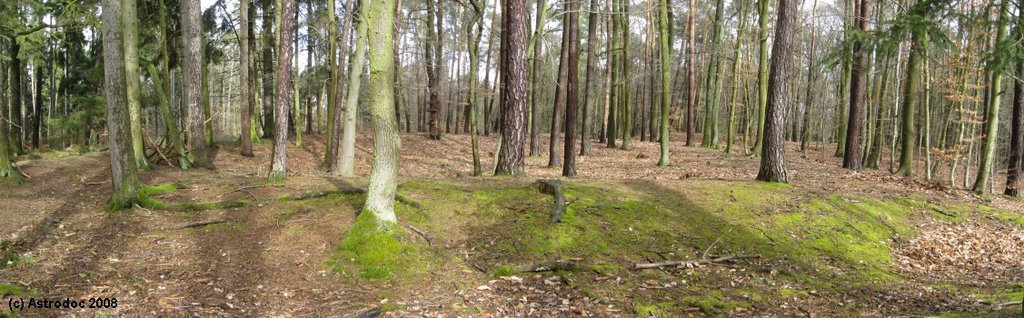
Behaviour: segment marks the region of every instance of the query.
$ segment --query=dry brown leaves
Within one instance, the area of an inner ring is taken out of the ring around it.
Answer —
[[[925,225],[925,230],[918,236],[898,248],[894,254],[897,263],[904,271],[933,278],[942,279],[961,277],[983,282],[1000,281],[1019,281],[1024,275],[1024,230],[1019,226],[1000,224],[959,223],[935,222]]]

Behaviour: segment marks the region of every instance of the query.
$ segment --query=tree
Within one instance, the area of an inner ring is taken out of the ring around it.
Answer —
[[[721,100],[721,89],[722,85],[721,72],[721,59],[720,55],[724,36],[724,0],[717,0],[713,25],[713,33],[710,56],[710,62],[708,67],[706,91],[707,93],[707,99],[705,102],[705,109],[702,142],[702,147],[714,148],[718,147],[719,140],[718,131],[719,111]]]
[[[579,5],[577,0],[565,1],[565,21],[563,31],[568,42],[566,47],[567,55],[566,97],[564,149],[564,158],[562,176],[576,176],[575,160],[576,156],[575,145],[577,109],[578,99],[578,48],[579,44],[578,27],[579,23],[577,15]],[[557,135],[556,131],[552,131],[552,136]]]
[[[853,55],[856,60],[852,64],[848,118],[846,128],[847,132],[845,144],[843,168],[854,170],[861,170],[862,164],[861,127],[863,120],[862,112],[864,107],[866,86],[866,77],[868,70],[864,68],[868,62],[868,52],[865,48],[866,44],[863,40],[855,40],[853,47]],[[872,7],[871,0],[860,0],[856,16],[856,20],[859,31],[865,34],[869,29],[868,17]]]
[[[279,26],[280,34],[277,46],[277,80],[276,99],[274,111],[275,126],[271,169],[267,179],[273,184],[284,180],[287,169],[288,121],[289,103],[288,99],[290,87],[291,75],[292,34],[293,20],[288,18],[294,14],[296,0],[277,0],[279,5],[281,18]]]
[[[393,49],[395,0],[362,1],[360,11],[365,16],[360,18],[363,30],[373,29],[369,32],[361,31],[369,36],[369,110],[371,117],[371,127],[374,134],[373,157],[369,188],[362,214],[374,216],[380,229],[389,229],[397,220],[394,209],[394,200],[397,190],[400,142],[398,133],[397,120],[393,108],[395,102],[393,93],[395,81]]]
[[[1014,95],[1012,112],[1011,131],[1011,136],[1009,142],[1009,155],[1007,171],[1007,180],[1004,194],[1013,197],[1020,197],[1019,181],[1024,157],[1024,123],[1024,83],[1019,79],[1015,79],[1013,85],[1013,91]],[[1024,73],[1024,62],[1017,62],[1017,73],[1019,77]]]
[[[252,94],[252,81],[250,73],[251,67],[251,56],[249,50],[249,12],[250,0],[240,0],[239,18],[240,22],[239,48],[240,62],[240,75],[239,79],[240,87],[240,103],[241,145],[241,155],[249,157],[254,156],[252,148],[252,131],[251,133],[253,99]],[[332,3],[331,7],[333,10],[333,0],[328,0]]]
[[[738,12],[737,16],[739,21],[737,30],[733,55],[733,67],[731,71],[732,86],[729,102],[727,136],[725,153],[731,153],[732,147],[735,137],[735,118],[737,104],[740,104],[738,97],[739,88],[742,81],[738,76],[742,64],[741,55],[743,39],[746,26],[746,0],[735,1]]]
[[[686,38],[688,42],[686,50],[686,72],[687,76],[686,93],[687,97],[686,108],[686,146],[693,146],[693,142],[695,131],[695,124],[694,119],[696,115],[697,92],[696,83],[696,34],[695,30],[696,0],[689,0],[689,11],[687,21],[687,29],[688,34]],[[762,61],[762,66],[767,64]],[[760,1],[767,3],[767,0]]]
[[[275,16],[273,0],[259,0],[263,2],[262,32],[261,36],[263,40],[262,64],[262,85],[263,91],[261,104],[263,114],[262,118],[263,138],[270,138],[274,137],[275,128],[274,119],[275,100],[274,93],[274,79],[275,75],[274,66],[274,58],[273,53],[275,40],[274,24]]]
[[[472,176],[480,176],[482,172],[479,155],[477,112],[478,87],[477,83],[479,56],[479,42],[481,38],[483,30],[483,17],[486,3],[480,0],[469,0],[472,7],[472,15],[466,29],[468,38],[467,47],[469,54],[469,63],[470,67],[469,78],[469,87],[467,109],[470,113],[469,124],[469,131],[471,138],[473,169]]]
[[[331,68],[335,73],[335,81],[332,86],[332,92],[328,92],[329,95],[334,97],[329,99],[328,113],[328,132],[326,158],[327,167],[329,172],[334,175],[340,175],[341,161],[339,157],[341,141],[342,129],[341,124],[343,116],[343,112],[339,105],[344,98],[344,81],[338,80],[344,76],[344,69],[340,66],[346,64],[346,58],[348,54],[344,53],[338,58],[339,62],[336,66]],[[346,2],[345,9],[345,18],[342,24],[344,26],[341,37],[342,41],[340,47],[340,52],[347,52],[349,33],[355,27],[348,27],[354,19],[353,11],[356,0],[351,0]]]
[[[187,138],[191,153],[191,160],[194,166],[205,168],[214,168],[208,154],[207,145],[205,141],[205,118],[203,110],[202,77],[202,50],[200,8],[199,0],[186,0],[182,2],[181,23],[184,30],[182,35],[183,45],[183,61],[182,65],[184,80],[184,87],[183,92],[187,110],[185,115]]]
[[[544,64],[539,62],[543,48],[543,43],[540,41],[543,36],[547,18],[547,5],[545,0],[536,0],[536,13],[537,15],[533,35],[530,36],[527,49],[527,61],[529,69],[529,85],[527,93],[527,98],[529,105],[527,117],[527,124],[530,136],[530,149],[529,156],[540,156],[538,132],[538,123],[537,121],[540,116],[537,112],[537,91],[539,90],[537,86],[538,81],[537,77],[541,72],[541,68]],[[553,145],[552,148],[548,151],[553,151]]]
[[[560,115],[565,104],[566,99],[569,62],[569,51],[570,33],[567,29],[570,22],[568,21],[569,13],[563,14],[563,28],[559,64],[554,103],[551,115],[551,124],[549,144],[549,156],[548,167],[557,167],[561,166],[561,158],[557,142],[561,132],[559,128],[560,122]],[[531,133],[531,143],[533,143],[532,135],[536,134],[536,127],[533,127]],[[569,1],[563,2],[567,5]]]
[[[125,61],[121,47],[122,43],[121,34],[121,0],[102,0],[102,38],[104,45],[103,49],[104,89],[106,99],[109,147],[113,192],[107,206],[112,210],[118,210],[131,207],[137,204],[144,204],[145,195],[138,177],[134,154],[131,150],[130,129],[129,118],[127,112],[127,104],[125,70]],[[198,1],[195,2],[195,10],[198,10]]]
[[[343,135],[341,147],[340,163],[337,175],[344,177],[354,177],[355,138],[356,130],[360,88],[363,68],[366,60],[367,40],[368,32],[365,17],[367,6],[366,0],[360,0],[358,6],[358,14],[354,18],[357,31],[355,52],[349,68],[348,89],[344,111],[344,118]]]
[[[502,133],[495,175],[507,175],[518,176],[524,174],[523,165],[525,133],[524,125],[526,84],[525,69],[525,32],[526,28],[525,9],[525,0],[504,0],[503,6],[502,31],[502,44],[501,49],[504,53],[502,64],[500,71],[502,79],[501,84],[503,88],[501,92],[502,106],[502,122],[501,129]]]
[[[425,58],[427,65],[427,72],[429,96],[429,120],[428,122],[430,139],[439,140],[443,137],[440,125],[440,114],[442,110],[440,86],[440,80],[442,63],[440,61],[442,54],[442,42],[440,33],[442,32],[443,18],[442,3],[435,4],[435,0],[427,0],[427,17],[425,26],[427,35],[427,42],[424,46],[425,50]]]
[[[817,22],[817,17],[815,16],[817,9],[817,0],[813,0],[810,15],[811,32],[810,37],[810,46],[808,50],[808,72],[806,93],[804,109],[804,113],[801,131],[800,142],[800,151],[806,154],[807,147],[810,136],[810,124],[811,112],[814,102],[814,98],[816,94],[815,85],[817,71],[815,65]]]
[[[1006,25],[1008,17],[1008,0],[1001,0],[997,20],[995,24],[996,30],[995,46],[993,56],[986,67],[990,77],[990,83],[988,87],[987,109],[984,130],[985,137],[982,146],[978,172],[972,191],[978,194],[984,194],[989,181],[991,168],[995,156],[997,140],[1000,103],[1003,92],[1002,87],[1003,74],[1006,63],[1004,56],[1010,48],[1010,44],[1006,42]]]
[[[926,57],[924,55],[924,31],[920,28],[914,28],[912,32],[910,52],[907,64],[907,74],[903,96],[903,107],[901,115],[901,130],[900,134],[902,142],[900,158],[900,167],[895,174],[907,177],[913,177],[913,163],[915,148],[915,116],[918,100],[918,85],[920,81],[921,64]]]
[[[793,59],[792,54],[792,44],[795,31],[794,25],[797,13],[797,2],[793,0],[780,0],[778,8],[778,16],[775,28],[775,40],[772,50],[771,67],[768,84],[768,102],[766,106],[765,129],[763,139],[763,148],[759,173],[756,179],[760,181],[775,182],[789,182],[784,162],[785,146],[785,123],[789,93],[788,81],[790,77]]]
[[[592,121],[590,114],[592,108],[591,104],[597,100],[590,98],[594,84],[598,76],[596,67],[598,58],[597,52],[599,47],[597,37],[597,27],[601,20],[598,15],[598,0],[591,0],[589,8],[587,42],[587,61],[585,73],[585,80],[582,107],[581,147],[580,156],[590,155],[591,151],[591,146],[589,140]]]
[[[669,0],[659,0],[659,35],[662,91],[661,102],[660,137],[660,158],[657,166],[666,166],[670,164],[669,143],[670,128],[669,126],[671,99],[671,90],[672,84],[670,74],[671,67],[670,62],[671,53],[669,39],[671,32],[669,24]]]

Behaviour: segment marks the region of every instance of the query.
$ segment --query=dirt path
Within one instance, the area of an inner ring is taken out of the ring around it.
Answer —
[[[526,275],[520,281],[496,280],[474,266],[477,241],[449,241],[450,273],[428,273],[424,282],[399,286],[387,284],[357,285],[325,269],[325,265],[362,203],[361,194],[334,196],[314,202],[278,200],[284,195],[362,185],[363,180],[343,181],[330,177],[319,168],[324,146],[320,137],[306,134],[304,148],[290,147],[288,182],[278,186],[263,186],[269,162],[270,143],[257,144],[252,159],[237,155],[237,145],[223,144],[215,154],[216,171],[197,170],[181,171],[163,166],[142,174],[145,184],[183,183],[184,189],[155,197],[168,204],[245,200],[251,203],[245,207],[189,212],[136,209],[110,214],[103,209],[110,190],[107,153],[19,162],[19,166],[33,178],[25,184],[0,191],[0,234],[0,252],[10,264],[0,266],[0,283],[30,289],[48,297],[118,297],[118,308],[102,311],[117,316],[282,316],[302,317],[343,316],[373,307],[399,303],[405,309],[388,315],[437,316],[470,308],[497,316],[632,316],[629,303],[591,297],[548,275]],[[677,206],[683,204],[671,197],[681,180],[750,180],[756,172],[757,159],[674,144],[673,166],[656,168],[657,143],[636,142],[631,150],[608,149],[595,144],[594,155],[580,158],[579,180],[619,180],[628,183],[617,190],[650,196],[652,204]],[[980,202],[1022,212],[1020,201],[1001,198],[980,199],[960,190],[946,190],[928,184],[889,177],[882,171],[849,172],[840,168],[830,149],[814,149],[805,158],[791,150],[788,160],[795,189],[822,196],[837,193],[872,197],[921,196],[940,201]],[[505,182],[464,176],[470,169],[468,136],[450,135],[441,141],[430,141],[416,134],[403,136],[402,181],[442,180],[481,185]],[[358,136],[356,172],[365,178],[369,170],[369,135]],[[544,158],[528,158],[528,179],[555,177],[561,170],[544,167]],[[495,137],[484,137],[480,140],[484,167],[492,165]],[[759,314],[804,315],[807,308],[760,308]],[[94,316],[95,309],[32,314],[64,316]],[[877,295],[850,295],[880,307],[886,299],[866,300]],[[183,229],[184,225],[205,221],[224,221],[213,225]],[[827,307],[835,304],[818,300],[802,305]],[[914,306],[931,306],[928,296]],[[467,237],[480,241],[481,232]]]

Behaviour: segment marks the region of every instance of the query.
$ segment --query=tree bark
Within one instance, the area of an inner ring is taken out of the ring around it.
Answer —
[[[138,177],[134,156],[131,150],[130,127],[126,101],[125,61],[122,52],[120,0],[102,0],[102,39],[105,44],[103,49],[104,73],[104,90],[106,99],[109,147],[113,192],[109,201],[109,209],[118,210],[142,203],[144,197]],[[198,3],[195,3],[195,10],[198,10]]]
[[[1022,159],[1024,159],[1024,125],[1024,83],[1020,80],[1014,80],[1013,88],[1014,98],[1012,108],[1011,134],[1009,142],[1009,155],[1007,173],[1007,180],[1004,195],[1015,197],[1020,197],[1019,181],[1022,167]],[[1018,76],[1024,73],[1024,62],[1018,62],[1017,69]]]
[[[287,169],[288,121],[289,104],[288,95],[290,88],[291,75],[292,33],[293,22],[290,18],[294,13],[296,0],[277,0],[281,10],[279,28],[280,32],[277,47],[277,68],[276,99],[274,110],[275,121],[274,130],[274,141],[271,168],[268,177],[270,183],[283,182]]]
[[[577,50],[579,45],[578,26],[578,1],[565,1],[565,7],[566,13],[565,17],[564,30],[568,41],[567,50],[567,59],[566,98],[564,148],[564,160],[563,164],[562,175],[567,177],[576,175],[576,155],[575,144],[578,95],[578,58],[579,58]],[[557,135],[556,131],[552,131],[552,136]]]
[[[239,81],[240,89],[240,100],[241,148],[241,155],[248,157],[253,157],[251,128],[252,112],[252,81],[250,72],[251,68],[251,54],[249,50],[249,9],[251,0],[240,0],[239,18],[240,22],[239,48],[240,60],[240,77]]]
[[[394,96],[395,85],[394,44],[395,24],[393,23],[395,14],[395,0],[363,1],[360,11],[365,16],[360,18],[362,27],[364,35],[369,36],[369,99],[368,104],[374,138],[372,166],[369,187],[363,213],[370,212],[375,218],[384,229],[398,221],[393,208],[397,189],[400,143],[397,119],[393,110],[395,101]]]
[[[194,166],[205,168],[214,168],[208,154],[208,150],[205,138],[205,122],[202,88],[202,65],[201,16],[199,0],[187,0],[181,3],[182,14],[181,15],[183,30],[182,36],[184,53],[182,66],[184,79],[183,97],[187,110],[185,115],[187,139],[191,153],[191,160]]]
[[[275,14],[273,6],[274,1],[270,0],[263,0],[262,35],[263,40],[262,65],[262,86],[263,90],[261,106],[263,115],[262,120],[263,138],[270,138],[274,137],[274,105],[275,101],[274,92],[274,87],[275,73],[273,65],[274,57],[273,53],[275,40],[274,24]]]
[[[686,141],[686,146],[693,146],[693,141],[695,133],[695,122],[697,97],[696,76],[696,34],[695,30],[696,0],[689,0],[689,11],[687,21],[687,39],[688,43],[686,53],[687,82],[686,87],[687,100],[686,107],[686,130],[687,134]],[[760,0],[766,3],[767,0]]]
[[[978,194],[984,194],[988,185],[996,150],[996,145],[998,140],[999,114],[1002,92],[1003,70],[1005,63],[1002,50],[1008,50],[1009,46],[1004,44],[1005,39],[1008,4],[1009,0],[1002,0],[999,9],[999,17],[995,24],[996,34],[993,58],[986,66],[991,74],[991,80],[987,90],[989,95],[984,130],[984,142],[982,146],[978,172],[972,191]]]
[[[523,163],[525,132],[524,126],[526,83],[525,64],[525,34],[526,30],[525,7],[525,0],[504,0],[502,36],[503,66],[500,70],[502,81],[501,86],[503,87],[501,95],[503,112],[501,129],[502,133],[495,175],[506,175],[519,176],[524,174]]]
[[[669,146],[670,128],[669,123],[671,100],[671,91],[672,85],[670,73],[671,67],[670,63],[671,53],[669,39],[671,32],[669,22],[669,0],[659,0],[659,42],[660,62],[661,68],[660,72],[662,89],[661,93],[660,144],[660,158],[657,166],[666,166],[670,164],[670,153]]]
[[[355,137],[356,131],[359,99],[362,74],[366,59],[367,43],[368,32],[365,17],[368,4],[365,0],[361,0],[358,6],[358,13],[355,18],[357,33],[355,41],[356,49],[349,68],[349,74],[344,115],[344,120],[340,159],[339,169],[335,175],[348,178],[354,176]]]
[[[763,150],[761,154],[761,166],[756,180],[771,182],[789,182],[784,162],[785,156],[785,124],[789,93],[788,83],[792,67],[792,44],[795,31],[795,23],[797,12],[797,0],[780,0],[778,10],[778,16],[775,28],[775,41],[772,51],[771,67],[768,84],[768,103],[766,107],[765,133],[763,139]]]
[[[868,62],[868,53],[863,42],[857,40],[853,47],[853,55],[855,60],[851,68],[851,77],[849,107],[848,118],[846,128],[846,136],[843,168],[859,171],[862,167],[861,127],[863,122],[862,112],[864,107],[866,87],[866,77],[867,73],[865,67]],[[856,15],[857,25],[861,32],[865,32],[869,30],[868,16],[872,7],[871,0],[861,0]]]

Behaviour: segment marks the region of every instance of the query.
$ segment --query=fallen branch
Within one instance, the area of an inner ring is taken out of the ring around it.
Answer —
[[[418,201],[401,194],[396,194],[396,199],[397,201],[417,209],[421,209],[423,207],[422,206]]]
[[[936,207],[932,207],[931,209],[936,212],[942,215],[952,218],[956,218],[959,216],[955,214],[947,212],[941,209]]]
[[[32,179],[31,176],[30,176],[27,174],[19,167],[12,162],[11,165],[13,167],[18,170],[19,174],[27,179]]]
[[[634,270],[651,269],[670,267],[695,267],[707,264],[719,264],[730,261],[743,259],[760,258],[760,255],[729,255],[711,259],[706,258],[694,261],[672,261],[652,263],[636,263],[632,266]]]
[[[288,195],[281,197],[281,200],[289,201],[287,200],[296,201],[317,198],[323,197],[335,194],[361,194],[366,192],[366,190],[357,188],[351,188],[353,189],[335,190],[325,190],[317,191],[295,195]]]
[[[565,212],[566,205],[562,185],[560,180],[546,179],[536,180],[535,184],[540,192],[546,194],[550,194],[554,196],[554,204],[552,212],[552,222],[556,223],[560,222]]]
[[[374,318],[380,315],[382,310],[378,307],[373,307],[371,308],[363,309],[356,313],[350,316],[350,317],[359,318]]]
[[[428,244],[428,246],[432,246],[432,241],[431,239],[426,233],[411,225],[407,225],[407,227],[425,239]]]
[[[212,220],[192,223],[187,224],[174,228],[178,230],[185,229],[194,228],[224,223],[231,222],[231,220],[227,219],[220,219],[216,220]]]
[[[217,196],[218,198],[231,194],[238,192],[244,191],[250,189],[264,187],[269,185],[265,184],[262,184],[260,185],[256,185],[244,186],[226,193]]]
[[[159,156],[172,167],[178,168],[163,154],[163,153],[161,149],[160,150],[161,145],[157,144],[153,141],[149,135],[147,130],[143,129],[142,128],[143,135],[146,141],[150,143],[152,145],[154,145],[154,149]]]
[[[229,201],[214,202],[200,203],[186,203],[166,206],[163,210],[185,212],[192,212],[216,209],[224,209],[245,207],[251,204],[251,202],[246,200],[233,200]]]

